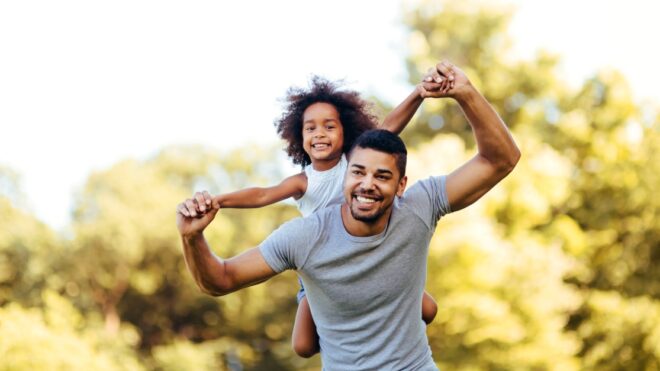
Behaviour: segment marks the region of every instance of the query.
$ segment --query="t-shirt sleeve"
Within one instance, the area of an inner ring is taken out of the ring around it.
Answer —
[[[275,272],[279,273],[285,270],[291,269],[295,270],[299,268],[305,260],[308,254],[311,239],[308,233],[314,228],[310,226],[310,221],[303,218],[298,218],[283,224],[268,237],[259,245],[259,249],[267,263]]]
[[[446,176],[437,176],[418,181],[405,192],[406,203],[409,204],[413,211],[419,215],[423,220],[428,221],[431,225],[435,225],[442,216],[451,212],[446,192]]]

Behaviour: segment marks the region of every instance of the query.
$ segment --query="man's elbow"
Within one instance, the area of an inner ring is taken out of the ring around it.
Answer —
[[[223,296],[227,294],[229,292],[223,292],[225,291],[215,289],[207,288],[200,286],[199,287],[200,291],[204,294],[216,297]]]
[[[197,284],[198,287],[202,293],[212,296],[217,297],[226,295],[234,291],[232,288],[227,285],[223,285],[216,283],[198,281]]]
[[[520,160],[521,153],[517,146],[510,151],[507,155],[500,159],[495,166],[497,173],[504,177],[510,174],[516,166]]]
[[[514,147],[509,154],[501,166],[503,171],[507,174],[511,172],[515,167],[519,161],[521,157],[521,153],[518,147],[514,145]]]

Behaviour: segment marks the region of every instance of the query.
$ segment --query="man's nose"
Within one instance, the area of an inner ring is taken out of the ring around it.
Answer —
[[[372,190],[374,187],[373,177],[370,175],[368,175],[362,178],[361,187],[366,190]]]

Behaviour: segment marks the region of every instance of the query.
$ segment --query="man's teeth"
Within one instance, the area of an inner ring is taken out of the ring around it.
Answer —
[[[367,198],[360,196],[356,196],[357,201],[361,202],[362,203],[372,203],[376,201],[373,199]]]

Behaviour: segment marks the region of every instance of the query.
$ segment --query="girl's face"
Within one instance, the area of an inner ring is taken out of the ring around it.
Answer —
[[[303,125],[302,130],[303,144],[303,148],[310,158],[314,169],[323,171],[332,168],[339,160],[343,151],[344,140],[343,139],[343,127],[339,118],[339,114],[334,106],[328,103],[315,103],[306,108],[303,114]]]

